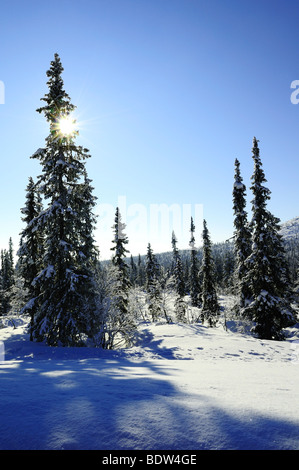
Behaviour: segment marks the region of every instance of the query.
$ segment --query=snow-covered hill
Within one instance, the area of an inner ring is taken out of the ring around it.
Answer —
[[[52,348],[29,341],[24,322],[18,319],[14,328],[11,323],[0,330],[0,339],[4,344],[5,359],[0,365],[0,449],[72,449],[139,450],[264,449],[299,449],[299,346],[298,325],[289,330],[287,340],[283,342],[259,340],[246,333],[247,323],[227,321],[227,330],[222,322],[215,330],[198,324],[140,323],[138,340],[135,346],[126,350],[108,351],[91,348]],[[226,298],[220,300],[225,307]]]
[[[281,228],[280,232],[283,237],[287,240],[290,239],[299,239],[299,217],[296,217],[286,222],[281,224]]]

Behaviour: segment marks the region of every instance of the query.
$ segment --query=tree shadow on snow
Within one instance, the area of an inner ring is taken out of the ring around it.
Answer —
[[[49,347],[47,357],[44,350],[41,359],[32,360],[29,353],[25,358],[3,362],[0,366],[0,414],[1,418],[0,449],[92,449],[113,450],[136,449],[140,450],[263,449],[299,449],[298,426],[285,420],[272,418],[246,412],[231,412],[208,396],[194,395],[176,387],[173,376],[176,372],[173,361],[143,361],[135,362],[107,351],[99,353],[99,357],[84,357],[86,350],[81,350],[82,356],[72,357],[70,349],[64,351],[70,358],[53,357],[52,350],[58,355],[59,351]]]

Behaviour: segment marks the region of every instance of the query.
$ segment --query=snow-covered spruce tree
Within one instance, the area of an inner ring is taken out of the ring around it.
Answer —
[[[175,290],[176,294],[175,305],[175,310],[176,318],[178,322],[186,322],[186,305],[184,300],[185,292],[185,284],[184,279],[183,268],[180,254],[178,249],[176,245],[177,241],[174,231],[172,233],[172,242],[173,260],[172,269],[174,281]]]
[[[198,259],[197,252],[195,246],[195,236],[194,238],[195,227],[192,216],[191,219],[191,224],[190,228],[191,236],[189,244],[191,248],[190,270],[189,275],[190,293],[191,301],[191,305],[197,307],[201,307],[200,294],[200,289],[199,272]]]
[[[254,136],[252,149],[254,164],[254,170],[251,189],[254,197],[252,201],[252,252],[246,262],[248,270],[246,278],[252,292],[253,300],[244,310],[244,314],[255,322],[254,332],[260,338],[278,340],[283,339],[282,329],[295,322],[295,316],[289,303],[288,298],[289,286],[288,286],[284,247],[279,232],[279,219],[273,216],[267,208],[267,202],[270,198],[270,190],[263,185],[266,181],[259,152],[258,142]]]
[[[220,311],[220,307],[218,301],[215,285],[215,273],[213,259],[211,251],[212,246],[209,233],[207,226],[206,219],[203,222],[203,231],[202,235],[203,241],[203,256],[201,269],[202,283],[202,304],[201,319],[204,324],[205,321],[212,327],[216,326],[217,321]]]
[[[88,150],[75,144],[75,138],[78,134],[74,127],[75,121],[70,117],[75,108],[64,88],[62,77],[63,68],[59,57],[56,53],[47,74],[49,91],[42,99],[46,104],[36,111],[44,114],[50,127],[50,132],[44,149],[40,149],[31,157],[40,160],[42,171],[37,183],[47,207],[39,214],[37,223],[45,238],[45,247],[42,263],[42,268],[32,283],[39,292],[38,297],[30,301],[34,302],[35,316],[32,331],[33,339],[43,341],[52,346],[61,345],[65,346],[84,345],[87,338],[93,337],[96,321],[95,315],[96,293],[94,286],[93,255],[94,249],[92,245],[91,232],[93,225],[91,210],[94,203],[85,166],[85,160],[89,157]]]
[[[234,243],[235,265],[234,279],[235,285],[235,290],[238,299],[234,309],[238,315],[247,304],[250,303],[252,294],[251,293],[246,275],[247,270],[246,261],[251,252],[251,232],[247,218],[246,205],[246,187],[243,181],[240,170],[240,164],[237,158],[235,161],[235,173],[233,191],[233,200],[234,222],[235,231],[234,232]]]
[[[184,280],[183,269],[180,253],[177,247],[177,240],[174,231],[172,233],[172,241],[171,239],[172,245],[173,259],[172,270],[175,280],[176,290],[178,294],[180,297],[184,297],[185,293],[185,284]]]
[[[110,249],[115,252],[112,257],[112,264],[118,268],[123,287],[123,291],[126,292],[128,291],[131,285],[129,277],[129,267],[125,260],[128,251],[125,247],[128,243],[128,239],[124,231],[126,226],[122,221],[120,212],[118,206],[116,209],[114,225],[113,226],[114,234],[114,238],[112,242],[115,245]],[[125,314],[126,310],[126,302],[122,308]]]
[[[101,315],[101,328],[97,336],[97,344],[106,349],[114,349],[119,347],[128,346],[132,344],[136,330],[134,319],[134,312],[132,316],[129,307],[129,297],[130,291],[123,293],[123,283],[119,268],[112,263],[110,263],[104,268],[106,272],[104,280],[104,284],[101,288],[102,290],[100,311]],[[124,313],[124,305],[126,308],[126,313]]]
[[[26,303],[21,313],[29,313],[31,318],[30,323],[30,340],[32,340],[32,330],[34,322],[34,300],[39,296],[39,285],[32,283],[42,268],[42,264],[44,249],[44,239],[42,230],[38,225],[38,217],[42,210],[42,201],[38,189],[30,176],[26,192],[26,198],[25,207],[20,210],[23,215],[22,220],[26,225],[21,234],[20,246],[17,254],[18,258],[17,268],[18,274],[23,280],[24,289],[26,293],[25,297]],[[32,299],[30,303],[28,301]]]
[[[10,310],[11,306],[12,288],[14,284],[15,280],[14,276],[15,272],[13,252],[13,246],[12,239],[10,236],[9,242],[9,246],[8,250],[1,250],[1,258],[0,281],[0,314],[7,314]]]
[[[96,226],[96,217],[93,212],[93,208],[95,207],[97,198],[93,194],[94,189],[91,185],[91,181],[88,177],[86,171],[84,173],[84,179],[81,185],[78,186],[79,196],[77,203],[81,205],[83,201],[85,209],[82,215],[80,235],[83,241],[82,248],[80,254],[81,257],[85,258],[87,264],[93,271],[94,266],[98,264],[99,255],[99,251],[94,237],[94,230]]]
[[[147,248],[146,263],[146,285],[147,299],[148,309],[152,318],[152,321],[156,321],[163,313],[162,302],[162,290],[159,278],[160,276],[160,266],[157,260],[149,243]]]
[[[114,332],[117,332],[118,336],[121,336],[127,345],[129,345],[132,337],[132,332],[135,328],[135,323],[133,318],[128,309],[129,293],[131,286],[129,275],[129,267],[125,260],[128,251],[125,247],[128,242],[128,238],[124,232],[125,226],[121,219],[121,215],[118,207],[117,206],[115,216],[115,222],[113,226],[114,233],[113,246],[111,249],[114,253],[112,257],[112,267],[115,269],[110,269],[110,283],[112,287],[110,294],[110,309],[108,312],[108,317],[102,321],[113,323]],[[113,316],[113,322],[109,321]]]

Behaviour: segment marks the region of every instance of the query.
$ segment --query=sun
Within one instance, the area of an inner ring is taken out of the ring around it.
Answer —
[[[68,115],[64,115],[59,119],[58,123],[58,127],[59,131],[63,136],[68,137],[75,134],[76,132],[76,122],[72,117]]]

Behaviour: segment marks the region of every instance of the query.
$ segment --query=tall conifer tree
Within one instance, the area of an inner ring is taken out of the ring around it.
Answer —
[[[50,132],[46,140],[46,147],[36,152],[33,157],[40,161],[43,170],[38,181],[39,188],[47,206],[39,215],[38,223],[42,230],[45,238],[45,249],[41,270],[33,282],[39,288],[39,295],[35,302],[36,313],[33,330],[33,339],[46,341],[49,345],[62,345],[66,346],[83,345],[87,337],[93,336],[95,325],[95,307],[96,303],[92,265],[90,255],[94,250],[90,245],[92,240],[85,238],[93,227],[93,219],[91,215],[91,209],[94,203],[85,166],[85,160],[90,156],[87,149],[75,144],[75,138],[78,134],[74,127],[75,123],[71,115],[75,108],[64,88],[62,77],[63,68],[59,57],[56,53],[47,74],[49,92],[41,99],[46,103],[36,111],[44,114],[50,126]]]
[[[152,317],[153,321],[157,320],[163,313],[162,302],[162,298],[161,285],[159,281],[160,273],[160,267],[149,242],[147,249],[146,262],[146,284],[148,307],[149,311]]]
[[[179,322],[186,322],[186,306],[184,301],[185,291],[185,284],[184,279],[183,268],[180,253],[176,245],[177,241],[174,231],[172,233],[173,263],[173,272],[176,294],[177,294],[175,302],[175,309],[176,317]]]
[[[20,210],[23,215],[22,220],[26,225],[21,234],[20,246],[18,252],[18,262],[17,266],[19,274],[23,280],[26,292],[26,298],[27,302],[23,310],[31,315],[30,328],[30,340],[33,339],[32,333],[34,322],[35,311],[34,307],[35,301],[39,294],[38,285],[33,283],[34,280],[42,268],[42,264],[44,249],[44,241],[42,229],[38,225],[38,217],[42,210],[42,201],[38,189],[30,176],[27,188],[25,207]]]
[[[137,272],[136,281],[138,286],[143,286],[145,283],[145,269],[144,264],[141,258],[141,257],[140,253],[138,256],[137,267]]]
[[[130,262],[130,281],[132,286],[135,286],[137,282],[137,266],[133,258],[133,256],[131,253]]]
[[[190,272],[189,274],[190,280],[189,285],[190,283],[190,293],[192,306],[199,307],[201,306],[200,297],[200,289],[199,272],[197,252],[195,246],[195,239],[194,235],[195,231],[195,227],[192,216],[191,219],[191,224],[190,228],[191,236],[189,244],[191,248]]]
[[[0,314],[5,314],[9,312],[11,307],[12,288],[15,282],[14,277],[15,269],[14,265],[13,248],[12,238],[10,236],[9,242],[9,246],[8,250],[1,250],[1,258],[0,281]]]
[[[183,269],[180,253],[177,247],[177,240],[174,231],[172,233],[172,238],[173,260],[173,273],[175,280],[175,284],[177,293],[180,297],[184,297],[185,293],[185,284],[184,280]]]
[[[112,257],[111,263],[108,267],[108,281],[109,285],[107,298],[103,300],[108,305],[103,308],[103,342],[105,348],[114,348],[118,344],[130,345],[133,339],[136,328],[135,322],[129,308],[129,292],[131,285],[129,277],[129,267],[126,261],[126,254],[129,251],[124,247],[128,243],[128,239],[125,233],[125,225],[122,221],[119,209],[117,207],[115,215],[115,222],[113,226],[114,236],[113,242],[114,246],[110,249],[115,252]]]
[[[247,270],[246,261],[251,252],[251,232],[247,218],[246,205],[246,187],[243,181],[240,170],[240,164],[237,158],[235,161],[235,176],[233,190],[233,198],[234,224],[235,228],[234,235],[235,269],[234,277],[236,288],[236,292],[238,300],[235,306],[236,313],[240,315],[240,312],[251,300],[252,293],[251,293],[246,275]]]
[[[255,321],[254,331],[260,338],[278,340],[283,339],[282,329],[296,321],[287,296],[289,289],[287,279],[287,272],[284,249],[281,237],[279,233],[279,219],[273,216],[267,208],[267,202],[270,198],[271,191],[263,184],[267,181],[262,166],[257,139],[254,136],[252,149],[254,165],[254,170],[251,189],[253,193],[252,208],[253,213],[252,222],[252,252],[247,261],[248,271],[246,279],[249,284],[253,295],[253,299],[249,306],[245,307],[244,313]]]
[[[220,307],[218,301],[215,285],[215,272],[213,259],[211,250],[212,246],[209,233],[207,226],[206,219],[203,222],[203,255],[201,271],[202,281],[202,307],[201,318],[203,322],[207,321],[210,326],[216,326],[218,316],[220,312]]]
[[[131,284],[129,276],[129,267],[125,260],[126,258],[126,254],[128,251],[125,247],[128,243],[128,239],[124,231],[125,229],[125,225],[122,221],[120,212],[117,206],[115,216],[115,222],[113,226],[114,233],[114,237],[113,242],[114,246],[110,249],[114,252],[112,259],[112,263],[117,269],[117,274],[119,285],[119,296],[118,305],[121,319],[120,320],[121,322],[125,322],[128,311],[128,295]]]

